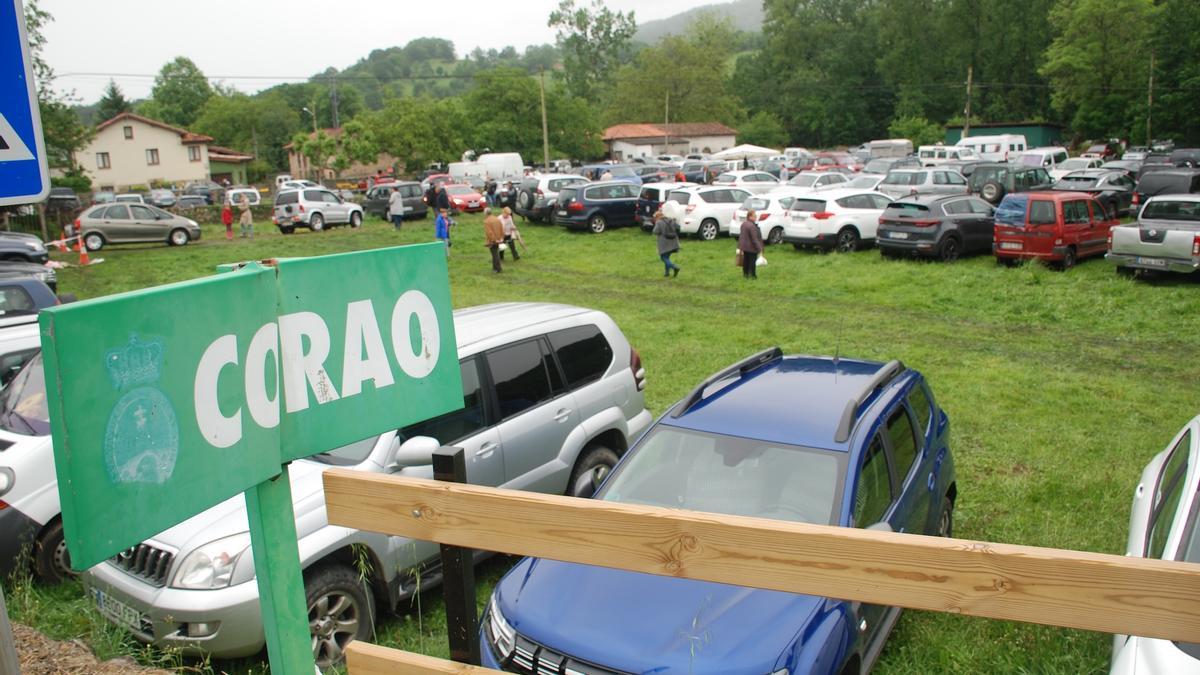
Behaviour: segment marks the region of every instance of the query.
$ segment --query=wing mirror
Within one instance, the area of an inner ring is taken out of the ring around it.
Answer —
[[[407,467],[427,465],[432,465],[432,455],[440,446],[439,440],[426,436],[415,436],[392,448],[385,466],[388,471],[394,471]]]

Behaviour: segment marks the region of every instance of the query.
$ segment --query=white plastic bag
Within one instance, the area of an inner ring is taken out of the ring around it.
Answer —
[[[766,266],[768,263],[763,253],[760,253],[756,261],[756,266]]]
[[[498,249],[500,252],[504,252],[508,250],[508,247],[506,243],[501,243],[498,245]]]

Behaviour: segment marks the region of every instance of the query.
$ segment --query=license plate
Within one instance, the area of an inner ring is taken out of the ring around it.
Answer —
[[[101,614],[118,624],[131,630],[142,633],[142,616],[140,612],[120,601],[110,597],[101,590],[93,587],[92,594],[98,610]]]
[[[910,235],[906,232],[893,231],[888,233],[890,238],[897,239],[908,239]]]
[[[1136,257],[1135,260],[1136,264],[1151,267],[1161,267],[1165,268],[1168,262],[1164,259],[1141,257]]]
[[[1024,247],[1021,242],[1000,242],[1000,248],[1006,250],[1020,250]]]
[[[567,211],[565,210],[559,210],[556,215],[565,217],[567,215]]]
[[[469,203],[469,207],[474,208],[479,206],[479,203],[474,201],[473,201]]]

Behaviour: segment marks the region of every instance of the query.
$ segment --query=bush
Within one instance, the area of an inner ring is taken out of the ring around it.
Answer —
[[[78,173],[68,173],[61,177],[51,177],[51,183],[52,187],[66,187],[71,189],[78,194],[85,194],[91,191],[92,183],[86,174]]]

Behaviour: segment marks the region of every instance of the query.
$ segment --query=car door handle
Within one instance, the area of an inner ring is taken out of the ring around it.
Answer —
[[[487,442],[478,449],[474,455],[476,459],[484,459],[493,455],[495,451],[499,446],[496,442]]]
[[[559,422],[563,422],[567,420],[570,416],[572,412],[570,409],[560,409],[555,413],[554,419]]]

